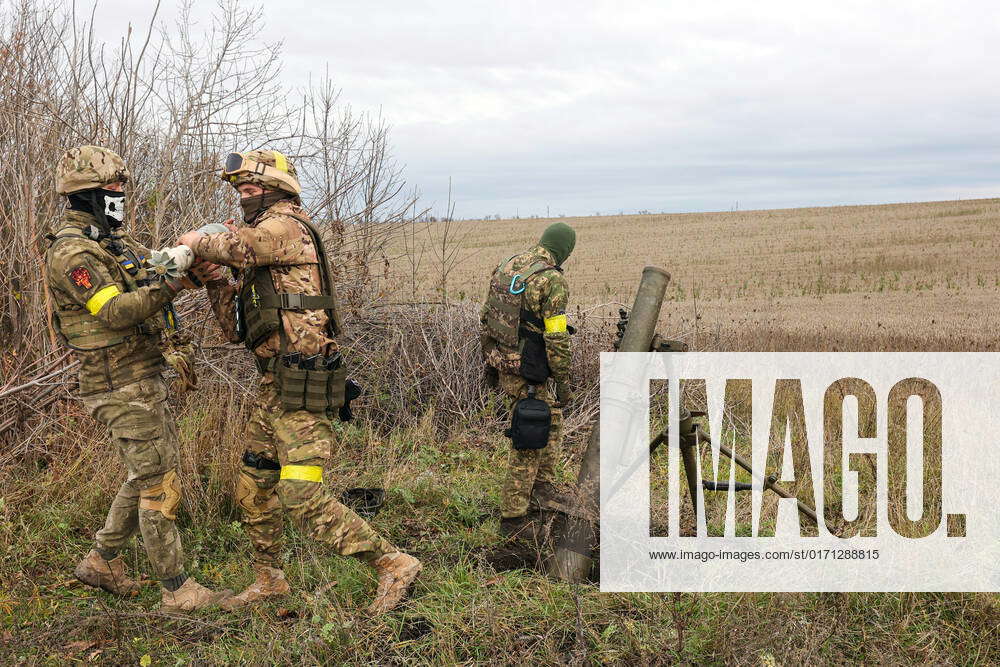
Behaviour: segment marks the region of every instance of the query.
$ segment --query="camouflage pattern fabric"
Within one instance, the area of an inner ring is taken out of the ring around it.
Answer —
[[[232,232],[202,236],[192,249],[196,255],[211,262],[241,269],[263,266],[269,267],[276,291],[309,295],[321,295],[321,283],[316,249],[308,232],[292,215],[307,216],[305,210],[284,199],[267,209],[253,226],[243,226]],[[338,349],[337,343],[327,335],[328,316],[324,310],[282,310],[281,317],[290,352],[297,351],[305,355],[321,354],[331,357]],[[235,341],[234,298],[242,284],[235,289],[209,284],[209,295],[213,308],[227,337]],[[259,358],[271,358],[280,352],[280,332],[276,332],[253,351]],[[249,273],[243,270],[241,279]]]
[[[543,334],[547,358],[552,375],[549,383],[537,387],[536,397],[548,403],[552,410],[552,423],[548,446],[538,450],[511,450],[507,478],[501,492],[501,514],[504,519],[524,516],[529,510],[531,492],[536,482],[554,482],[556,464],[560,456],[562,429],[562,411],[550,386],[569,383],[571,363],[571,345],[568,330],[548,332],[525,321],[526,328]],[[565,278],[560,271],[548,270],[537,274],[525,284],[522,304],[542,321],[565,314],[570,292]],[[507,397],[511,410],[515,401],[527,397],[529,383],[519,375],[520,355],[517,350],[498,344],[485,351],[485,364],[497,369],[501,388]],[[536,246],[514,257],[496,269],[510,275],[522,273],[533,264],[540,262],[555,265],[556,261],[552,252],[540,246]],[[484,304],[481,314],[482,334],[483,339],[490,337],[486,327],[488,304]]]
[[[210,304],[224,338],[231,343],[241,343],[237,328],[236,305],[237,286],[224,279],[217,281],[212,281],[206,284],[206,288]]]
[[[128,182],[130,174],[122,158],[109,149],[90,145],[71,148],[63,156],[56,167],[56,190],[58,194],[65,195],[96,188],[116,182]]]
[[[46,254],[46,277],[51,293],[56,324],[74,347],[91,348],[74,352],[81,363],[78,375],[80,395],[109,391],[144,378],[159,376],[165,361],[159,349],[160,332],[166,327],[163,308],[174,299],[181,287],[173,282],[155,281],[148,285],[139,285],[148,277],[141,258],[149,257],[150,251],[127,235],[116,235],[97,241],[82,236],[82,230],[95,222],[92,215],[76,211],[66,211],[55,236],[70,235],[54,242]],[[137,272],[134,276],[128,273],[130,268]]]
[[[172,394],[177,395],[197,389],[197,377],[195,366],[196,347],[194,337],[190,331],[175,329],[165,332],[160,341],[160,349],[166,362],[178,375],[178,379],[171,388]]]
[[[97,548],[109,553],[119,552],[138,528],[142,536],[142,541],[157,578],[166,579],[179,575],[183,568],[183,547],[174,519],[179,499],[175,480],[178,457],[178,443],[174,422],[166,407],[166,386],[160,376],[141,380],[108,392],[92,394],[83,398],[83,403],[92,416],[110,429],[111,436],[127,468],[127,477],[113,501],[104,526],[96,535]],[[161,487],[168,488],[149,499],[161,509],[140,508],[141,496],[150,496],[149,491],[162,491]]]
[[[286,511],[301,529],[313,538],[328,546],[337,554],[354,556],[371,564],[380,557],[397,550],[351,509],[342,504],[322,483],[296,479],[280,479],[279,471],[243,465],[237,485],[236,498],[243,511],[243,523],[254,546],[258,563],[279,568],[283,533],[282,517]],[[246,439],[249,452],[284,466],[324,466],[330,457],[335,437],[331,421],[315,413],[283,410],[271,379],[267,373],[263,378],[252,414]]]
[[[555,270],[548,270],[537,274],[528,281],[522,294],[524,307],[543,320],[565,314],[568,303],[569,293],[568,285],[562,273]],[[527,329],[543,334],[547,356],[553,379],[557,382],[568,382],[570,376],[571,358],[570,337],[568,331],[547,332],[526,322]],[[497,269],[511,275],[522,272],[537,261],[555,265],[555,259],[551,252],[540,246],[535,247],[514,257]],[[498,349],[499,356],[492,357],[493,361],[502,365],[495,367],[502,372],[512,370],[519,362],[519,357],[511,357],[515,350]],[[486,329],[487,307],[485,304],[480,315],[484,334],[488,335]]]
[[[551,427],[547,446],[537,450],[515,450],[511,448],[507,478],[501,492],[500,506],[502,518],[513,518],[523,516],[529,511],[531,491],[536,484],[542,482],[556,482],[555,468],[560,457],[562,432],[562,409],[555,406],[556,400],[548,385],[537,386],[536,398],[545,402],[550,406],[552,413]],[[500,386],[506,395],[511,409],[516,401],[527,397],[529,384],[518,374],[501,372],[499,376]]]

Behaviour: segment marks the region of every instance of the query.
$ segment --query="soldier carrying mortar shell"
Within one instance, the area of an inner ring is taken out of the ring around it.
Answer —
[[[56,192],[67,197],[68,208],[53,228],[46,257],[46,278],[54,301],[53,324],[63,340],[81,362],[78,378],[80,399],[94,418],[108,427],[127,469],[127,477],[113,501],[103,528],[96,533],[95,546],[75,568],[75,576],[82,582],[122,596],[136,592],[140,583],[129,577],[119,554],[126,542],[139,530],[152,567],[162,584],[162,609],[172,611],[188,611],[216,604],[233,592],[212,592],[185,575],[183,548],[175,522],[183,491],[178,472],[178,444],[175,424],[166,405],[167,389],[162,376],[165,362],[176,368],[186,386],[194,386],[192,346],[180,333],[171,303],[181,291],[218,278],[217,267],[207,263],[192,264],[193,255],[185,248],[166,252],[173,260],[172,272],[154,272],[147,262],[152,253],[123,231],[126,182],[131,178],[122,158],[106,148],[83,146],[67,150],[56,168]]]
[[[375,599],[368,609],[371,614],[383,613],[398,605],[423,567],[419,560],[398,550],[323,486],[323,469],[332,454],[334,424],[345,402],[347,366],[336,339],[341,329],[334,282],[320,234],[301,205],[299,184],[293,162],[273,149],[229,154],[220,176],[239,193],[245,225],[209,226],[182,235],[177,243],[190,247],[196,256],[237,270],[237,284],[215,279],[207,285],[214,312],[230,342],[243,342],[253,353],[261,377],[236,492],[245,527],[256,552],[255,582],[224,605],[230,609],[290,592],[280,563],[283,539],[282,517],[286,511],[308,535],[342,555],[352,555],[374,568],[378,581]]]

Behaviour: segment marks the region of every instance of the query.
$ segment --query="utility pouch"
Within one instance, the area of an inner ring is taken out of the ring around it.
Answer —
[[[545,402],[534,397],[534,391],[532,388],[528,398],[521,399],[516,402],[512,411],[511,427],[504,434],[511,439],[514,450],[535,450],[544,448],[548,443],[552,417],[550,406]]]
[[[523,338],[523,346],[521,350],[520,375],[531,384],[542,384],[547,381],[551,374],[546,352],[544,340],[541,334],[531,332]]]
[[[329,410],[337,410],[345,403],[345,386],[347,371],[345,364],[333,370],[313,370],[287,366],[279,362],[275,369],[276,382],[279,398],[284,409],[289,411],[302,410],[317,413],[325,413]]]
[[[363,388],[353,380],[347,379],[345,383],[345,388],[344,401],[339,410],[339,420],[343,422],[351,421],[353,418],[353,412],[350,406],[351,401],[355,400],[361,396],[363,392]]]

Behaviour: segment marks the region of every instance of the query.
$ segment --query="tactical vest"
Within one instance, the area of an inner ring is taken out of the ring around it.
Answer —
[[[308,219],[298,215],[285,213],[300,222],[310,235],[315,248],[320,276],[320,295],[277,292],[269,266],[255,267],[242,283],[237,306],[237,320],[246,345],[252,352],[277,331],[280,338],[280,353],[268,359],[257,358],[258,368],[262,373],[273,372],[279,401],[283,409],[290,411],[304,410],[333,418],[345,403],[347,367],[339,353],[329,357],[323,357],[323,367],[316,367],[315,360],[309,365],[296,353],[288,354],[288,338],[281,321],[281,310],[324,310],[328,318],[328,334],[332,338],[340,334],[341,326],[332,275],[320,234]]]
[[[71,308],[67,305],[57,305],[53,313],[53,326],[70,349],[84,352],[100,350],[119,345],[136,336],[154,336],[166,329],[175,329],[178,323],[172,304],[165,305],[159,314],[149,318],[138,326],[123,330],[113,329],[84,308]],[[125,287],[125,292],[131,292],[150,283],[150,279],[144,265],[145,257],[136,253],[133,249],[111,236],[110,242],[102,243],[89,238],[76,229],[71,227],[62,229],[50,238],[50,251],[64,238],[79,238],[89,240],[100,246],[102,251],[114,257],[120,278]]]
[[[516,352],[519,356],[519,371],[522,377],[534,383],[543,383],[551,374],[547,360],[543,336],[544,322],[538,315],[525,306],[524,293],[528,284],[534,277],[547,270],[562,271],[559,267],[539,259],[520,271],[516,271],[511,264],[516,255],[500,264],[493,273],[485,308],[485,326],[488,335],[500,351],[508,354]]]
[[[292,217],[302,224],[312,239],[317,255],[322,295],[311,295],[277,292],[269,266],[252,267],[242,282],[237,303],[237,321],[245,344],[251,352],[278,331],[284,336],[280,315],[280,310],[325,310],[333,335],[339,335],[342,329],[336,295],[327,256],[319,232],[309,220],[299,215],[283,213]]]

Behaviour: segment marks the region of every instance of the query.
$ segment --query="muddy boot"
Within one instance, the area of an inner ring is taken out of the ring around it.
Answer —
[[[133,594],[139,590],[140,584],[126,575],[125,568],[120,556],[108,561],[101,557],[96,549],[92,549],[75,567],[74,574],[79,581],[90,586],[97,587],[114,594],[123,596]]]
[[[511,540],[520,540],[530,542],[535,542],[539,539],[544,528],[542,524],[541,515],[538,511],[533,510],[520,517],[506,518],[502,518],[500,522],[500,534],[505,537]]]
[[[396,607],[406,595],[409,588],[422,569],[422,564],[417,558],[401,552],[394,552],[380,557],[373,564],[378,580],[378,585],[374,600],[367,610],[370,615],[378,615],[389,611]]]
[[[228,589],[221,591],[213,591],[197,583],[194,579],[189,576],[179,588],[172,592],[163,587],[161,610],[168,612],[191,611],[198,610],[217,605],[232,596],[233,592]]]
[[[574,497],[567,493],[561,492],[552,482],[542,481],[534,484],[530,496],[530,502],[532,507],[544,511],[555,511],[562,512],[566,514],[573,514],[576,503]]]
[[[282,570],[263,565],[255,565],[256,577],[254,582],[239,594],[223,601],[220,606],[225,609],[230,610],[250,604],[269,597],[277,597],[287,595],[290,591],[290,587]]]

